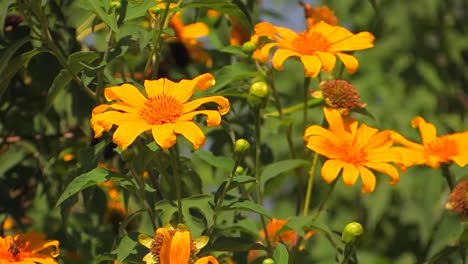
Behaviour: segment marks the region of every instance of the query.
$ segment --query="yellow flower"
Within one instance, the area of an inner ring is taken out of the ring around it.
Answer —
[[[46,264],[57,264],[55,259],[60,253],[58,240],[44,240],[45,236],[43,234],[35,232],[31,232],[23,234],[19,234],[13,237],[9,236],[4,238],[0,236],[0,264],[12,263],[21,264],[41,263]]]
[[[212,60],[208,53],[203,50],[203,43],[196,39],[202,37],[209,35],[209,29],[204,23],[200,22],[193,23],[185,26],[180,17],[180,12],[178,12],[169,20],[169,26],[174,30],[177,40],[180,41],[187,50],[191,58],[194,60],[204,64],[208,67],[212,67]]]
[[[177,230],[172,229],[160,228],[156,230],[154,238],[141,234],[138,237],[141,244],[150,249],[150,252],[142,259],[148,264],[187,264],[191,263],[198,264],[207,264],[209,263],[218,264],[218,261],[212,256],[208,256],[200,258],[194,262],[195,255],[201,248],[207,244],[208,240],[206,236],[192,241],[190,233],[180,224]]]
[[[124,150],[135,140],[137,136],[146,131],[151,130],[153,138],[160,147],[164,149],[171,148],[176,142],[176,134],[181,134],[190,141],[196,150],[205,143],[205,136],[202,130],[191,120],[198,115],[206,115],[207,126],[220,126],[221,116],[229,112],[229,101],[223,96],[210,96],[188,101],[195,89],[204,90],[215,84],[214,77],[208,73],[189,80],[183,80],[177,83],[164,78],[156,80],[146,80],[144,85],[147,97],[143,96],[136,87],[130,84],[125,84],[118,86],[106,88],[104,92],[107,101],[121,100],[108,105],[104,104],[94,108],[91,123],[95,133],[95,137],[100,137],[104,131],[109,131],[114,124],[118,126],[113,135],[113,141]],[[195,111],[199,106],[210,102],[218,104],[218,110],[201,110]]]
[[[418,116],[412,119],[412,126],[419,128],[422,139],[422,145],[408,140],[398,133],[396,132],[392,132],[392,137],[395,143],[399,143],[405,147],[395,147],[400,152],[402,159],[402,164],[406,167],[424,164],[433,168],[439,168],[442,163],[450,163],[454,162],[461,167],[464,167],[468,162],[468,132],[458,133],[451,134],[439,137],[436,136],[437,131],[434,125],[425,121],[423,118]]]
[[[378,130],[363,124],[358,128],[357,121],[349,117],[340,115],[339,110],[324,108],[325,117],[328,122],[330,128],[328,130],[318,125],[313,125],[306,129],[304,138],[307,142],[307,147],[312,150],[329,158],[322,166],[321,173],[324,180],[329,183],[334,181],[343,168],[343,181],[348,186],[354,185],[360,174],[363,185],[362,192],[373,192],[376,184],[376,179],[373,173],[369,168],[388,174],[391,178],[390,183],[394,184],[398,183],[399,177],[399,173],[396,168],[387,162],[398,162],[400,158],[399,154],[392,146],[391,131],[386,131],[378,132]]]
[[[266,44],[254,52],[254,58],[259,61],[263,62],[267,62],[269,58],[269,54],[272,48],[277,47],[272,58],[273,67],[278,70],[282,70],[284,61],[290,57],[298,57],[304,65],[306,76],[312,77],[316,77],[321,70],[326,71],[331,71],[335,67],[336,59],[336,55],[341,60],[349,73],[354,73],[357,69],[359,64],[357,60],[354,56],[342,52],[366,49],[373,47],[374,36],[368,32],[361,32],[355,35],[343,27],[337,26],[332,26],[323,21],[314,24],[307,32],[298,33],[286,28],[274,26],[266,22],[261,22],[255,26],[255,33],[250,40],[257,44],[260,37],[264,36],[274,41]]]

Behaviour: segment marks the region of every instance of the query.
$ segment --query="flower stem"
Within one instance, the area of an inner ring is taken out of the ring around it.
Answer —
[[[170,147],[169,150],[171,158],[171,162],[173,171],[173,174],[175,185],[176,194],[178,206],[179,220],[178,222],[183,224],[184,223],[182,206],[181,189],[181,177],[179,173],[179,168],[178,155],[176,150],[175,147]]]
[[[308,102],[309,88],[311,80],[311,78],[309,77],[305,77],[304,81],[303,106],[303,129],[304,131],[307,127],[308,119]]]
[[[455,185],[455,181],[453,175],[450,171],[449,165],[445,164],[441,166],[442,172],[443,175],[446,180],[448,185],[449,185],[450,190],[452,191]]]
[[[317,219],[320,215],[323,210],[325,209],[325,205],[331,196],[335,188],[337,181],[338,180],[334,180],[331,184],[331,185],[325,198],[320,204],[318,209],[313,217],[313,219]]]
[[[312,163],[312,165],[308,173],[308,180],[304,206],[303,211],[303,216],[307,216],[309,212],[310,203],[313,187],[313,183],[315,174],[317,167],[319,155],[317,152],[315,152]]]

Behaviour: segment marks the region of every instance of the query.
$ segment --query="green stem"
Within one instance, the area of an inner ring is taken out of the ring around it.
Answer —
[[[441,166],[442,172],[443,175],[446,180],[448,185],[449,185],[450,190],[452,191],[455,185],[455,180],[453,175],[450,171],[449,165],[444,164],[444,165]]]
[[[304,206],[303,211],[303,216],[307,216],[309,212],[310,203],[313,187],[313,183],[315,174],[317,167],[319,155],[317,152],[315,152],[312,163],[312,165],[308,173],[308,180],[306,193]]]
[[[309,77],[305,77],[304,82],[303,101],[303,129],[304,131],[307,127],[308,119],[308,109],[307,104],[308,106],[309,89],[311,78]]]
[[[152,76],[156,76],[158,71],[160,56],[156,56],[155,55],[157,50],[159,50],[163,30],[167,27],[168,22],[167,18],[168,18],[169,11],[172,0],[168,0],[166,3],[166,7],[163,14],[161,22],[159,24],[159,29],[154,32],[155,36],[153,36],[152,48],[145,65],[144,74],[146,74],[150,66],[154,56],[155,56],[154,60],[154,64],[153,62],[154,67],[152,72]]]
[[[169,150],[171,158],[171,162],[173,171],[173,175],[175,184],[176,194],[178,206],[179,219],[179,223],[184,223],[182,206],[181,187],[181,177],[179,173],[178,155],[176,150],[175,147],[170,147]]]
[[[136,184],[132,181],[130,181],[137,192],[137,194],[140,199],[144,204],[151,220],[151,223],[154,230],[156,230],[157,226],[155,222],[156,219],[155,214],[156,214],[153,207],[151,206],[146,198],[144,183],[143,181],[134,170],[130,161],[128,162],[127,163],[127,167],[130,168],[130,172],[136,183]]]
[[[320,215],[321,213],[324,209],[326,204],[334,190],[337,182],[336,178],[331,184],[331,185],[327,193],[325,198],[319,206],[319,207],[314,216],[313,215],[313,219],[317,219]]]
[[[350,244],[348,242],[345,246],[345,248],[343,254],[343,261],[342,259],[341,264],[346,264],[353,254],[356,248],[355,242]]]

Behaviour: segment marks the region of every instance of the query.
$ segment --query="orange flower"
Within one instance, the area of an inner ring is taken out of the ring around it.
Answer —
[[[390,183],[394,184],[398,183],[399,177],[399,173],[396,168],[387,162],[396,162],[400,160],[399,154],[392,146],[391,131],[386,131],[378,132],[378,130],[363,124],[358,128],[357,121],[349,117],[340,115],[339,110],[324,108],[325,117],[328,122],[330,128],[328,130],[318,125],[313,125],[306,129],[304,138],[307,142],[307,147],[312,150],[320,154],[329,158],[323,165],[321,171],[322,177],[328,184],[335,180],[342,169],[344,183],[349,186],[353,185],[360,175],[363,183],[362,192],[373,192],[375,187],[376,181],[375,175],[368,168],[373,169],[388,174],[391,178]]]
[[[235,46],[239,46],[250,39],[250,34],[247,30],[238,20],[233,17],[229,17],[232,24],[232,27],[230,35],[230,45]]]
[[[312,26],[320,21],[323,21],[333,26],[337,26],[338,24],[337,18],[334,14],[334,13],[329,7],[325,6],[317,7],[313,7],[309,4],[304,3],[300,1],[300,5],[302,5],[304,9],[305,15],[306,20],[309,28],[313,27]]]
[[[138,237],[140,243],[151,250],[143,259],[147,264],[187,264],[191,263],[198,264],[207,264],[209,263],[218,264],[218,261],[212,256],[203,257],[193,262],[196,256],[195,255],[198,251],[208,243],[208,238],[205,236],[193,241],[189,231],[187,231],[183,225],[179,225],[177,230],[172,229],[160,228],[156,230],[154,238],[141,234]]]
[[[266,229],[268,235],[269,241],[271,241],[274,246],[281,241],[290,245],[294,245],[297,241],[298,236],[296,232],[292,230],[288,230],[280,233],[279,232],[288,221],[288,220],[275,219],[271,219],[271,221],[267,224]],[[266,238],[264,230],[261,230],[260,234],[262,238]]]
[[[373,47],[374,36],[368,32],[361,32],[355,35],[343,27],[336,26],[332,26],[323,21],[313,25],[307,32],[298,33],[286,28],[274,26],[269,23],[265,22],[260,23],[255,26],[255,33],[250,40],[258,45],[260,37],[264,36],[274,41],[266,44],[254,52],[254,58],[259,61],[264,62],[268,62],[270,50],[274,47],[279,47],[274,52],[272,59],[273,67],[278,70],[282,70],[284,61],[290,57],[298,57],[304,65],[306,76],[312,77],[316,77],[321,70],[326,71],[331,71],[335,67],[336,59],[336,55],[341,60],[349,73],[354,73],[357,69],[359,64],[357,60],[354,56],[342,52],[366,49]]]
[[[176,12],[169,22],[169,27],[173,28],[176,38],[184,45],[188,52],[191,58],[199,62],[204,64],[208,67],[212,67],[212,60],[206,51],[203,50],[203,43],[197,40],[197,38],[203,37],[208,35],[209,31],[208,27],[204,23],[198,22],[188,25],[184,25],[182,20],[180,18],[180,12]]]
[[[4,238],[0,236],[0,264],[12,263],[21,264],[41,263],[46,264],[56,264],[57,262],[54,258],[60,254],[59,243],[57,240],[44,240],[45,236],[43,234],[35,232],[30,232],[23,234],[19,234],[13,237],[9,236]]]
[[[423,118],[418,116],[412,120],[412,126],[419,128],[422,139],[422,145],[408,140],[398,133],[393,131],[392,136],[394,142],[402,145],[405,147],[395,147],[400,152],[402,159],[402,164],[406,167],[417,165],[424,164],[433,168],[439,168],[442,163],[450,163],[454,162],[461,167],[464,167],[468,162],[468,132],[458,133],[451,134],[439,137],[436,136],[437,131],[434,125],[426,122]]]
[[[176,142],[176,134],[181,134],[189,140],[197,150],[205,141],[205,135],[198,125],[191,120],[199,114],[206,115],[207,126],[220,126],[221,116],[229,112],[229,101],[223,96],[213,96],[201,98],[186,102],[192,95],[195,89],[205,90],[215,83],[214,77],[208,73],[189,80],[185,80],[175,83],[164,78],[156,80],[146,80],[144,84],[147,96],[142,95],[136,87],[130,84],[125,84],[118,86],[105,88],[104,94],[108,101],[120,100],[109,105],[105,104],[95,107],[92,114],[91,123],[95,133],[95,137],[100,137],[104,131],[109,131],[114,124],[118,126],[113,135],[113,141],[124,150],[135,140],[137,136],[146,131],[151,130],[154,139],[159,146],[164,149],[172,147]],[[219,105],[217,110],[203,110],[193,111],[207,102],[213,102]]]

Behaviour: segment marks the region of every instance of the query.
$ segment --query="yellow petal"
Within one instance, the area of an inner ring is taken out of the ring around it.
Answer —
[[[369,150],[377,148],[388,148],[392,145],[391,132],[388,130],[386,130],[373,135],[370,139],[368,143],[364,148],[364,150]]]
[[[337,52],[336,55],[338,56],[345,66],[349,74],[352,74],[356,72],[359,65],[359,63],[357,59],[354,56],[339,52]]]
[[[401,162],[401,156],[399,152],[394,148],[375,148],[377,149],[372,149],[368,151],[367,152],[367,158],[366,156],[367,161],[372,162]]]
[[[314,78],[317,76],[320,71],[322,64],[318,56],[314,55],[304,55],[300,57],[301,60],[304,65],[305,73],[306,76]]]
[[[371,33],[367,32],[361,32],[357,34],[342,40],[338,42],[331,45],[330,51],[352,51],[366,49],[373,47],[373,43],[372,43],[375,38]]]
[[[143,106],[147,98],[142,95],[138,89],[134,86],[130,84],[123,84],[119,86],[109,87],[105,88],[104,94],[107,100],[110,101],[119,99],[133,107],[139,109]]]
[[[313,136],[308,139],[306,147],[318,153],[331,159],[334,159],[339,157],[339,153],[336,151],[335,146],[333,143],[326,138],[318,136]]]
[[[153,80],[145,80],[144,83],[145,90],[147,94],[148,98],[154,98],[159,95],[166,93],[168,87],[166,87],[166,82],[170,82],[169,80],[164,78],[159,78],[161,79]]]
[[[204,91],[209,87],[215,84],[215,80],[212,74],[208,73],[200,75],[195,78],[191,80],[186,79],[182,80],[178,83],[174,83],[170,90],[167,91],[167,94],[173,97],[180,102],[184,103],[191,97],[196,89]]]
[[[116,111],[109,111],[93,116],[90,121],[92,127],[95,133],[95,138],[100,137],[104,131],[109,131],[114,124],[119,125],[122,123],[140,120],[139,116],[134,114],[128,113],[124,113]]]
[[[212,256],[206,256],[208,257],[204,257],[199,259],[194,263],[197,264],[209,264],[207,263],[219,264],[217,260]]]
[[[188,39],[198,38],[201,37],[206,36],[209,34],[209,30],[207,26],[203,23],[202,22],[198,22],[196,23],[190,24],[183,27],[182,30],[182,37]]]
[[[113,135],[113,141],[118,145],[124,150],[142,133],[150,129],[154,126],[142,121],[129,121],[119,125]]]
[[[387,163],[377,162],[367,162],[363,164],[365,166],[371,168],[375,170],[386,174],[390,176],[391,180],[390,179],[390,184],[397,184],[399,180],[399,173],[397,169],[393,166]]]
[[[192,121],[193,117],[197,115],[204,115],[206,116],[207,126],[212,127],[219,126],[221,122],[221,116],[219,112],[215,110],[199,110],[201,111],[196,111],[190,112],[181,116],[178,120],[180,122],[188,121]]]
[[[257,52],[254,53],[254,58],[259,61],[262,62],[267,62],[269,59],[269,55],[272,48],[278,45],[277,43],[267,43]]]
[[[110,107],[114,109],[115,110],[123,111],[129,113],[137,114],[139,110],[140,109],[135,108],[124,102],[118,102],[110,105]]]
[[[405,146],[412,149],[422,151],[425,149],[423,145],[410,141],[405,138],[400,134],[394,131],[391,131],[391,137],[394,142]]]
[[[355,141],[355,145],[360,148],[364,148],[364,147],[375,134],[376,133],[378,132],[378,129],[370,127],[364,124],[362,124],[359,128],[357,133],[358,135]]]
[[[336,60],[336,56],[332,53],[326,52],[322,52],[318,51],[316,52],[319,57],[322,64],[323,69],[321,70],[326,71],[332,71],[335,66]]]
[[[333,159],[328,159],[330,160],[325,161],[321,169],[321,173],[322,177],[327,183],[331,183],[332,182],[336,179],[341,170],[345,165],[345,163],[339,160]]]
[[[193,145],[194,149],[199,149],[205,142],[205,136],[203,132],[199,127],[198,125],[193,122],[177,122],[175,125],[174,132],[182,135],[190,141]]]
[[[467,149],[463,150],[460,150],[460,153],[456,155],[451,157],[451,158],[458,166],[463,167],[467,164],[468,164],[468,153]]]
[[[353,164],[345,163],[343,169],[343,180],[345,184],[345,185],[349,186],[354,185],[359,175],[359,171]]]
[[[189,263],[190,257],[191,242],[190,239],[190,232],[188,231],[178,231],[180,230],[176,231],[172,239],[170,253],[170,263],[173,264],[184,264]]]
[[[328,130],[320,126],[316,125],[312,125],[305,130],[304,137],[303,137],[306,142],[311,136],[320,136],[325,138],[331,141],[334,145],[338,145],[339,142],[338,141],[334,135]]]
[[[140,234],[139,233],[138,238],[139,243],[143,245],[148,248],[151,248],[151,243],[152,245],[153,238],[145,234]]]
[[[423,164],[427,162],[427,159],[425,155],[424,156],[424,151],[412,149],[411,148],[399,147],[393,147],[392,149],[396,150],[400,155],[401,161],[402,164],[406,167],[408,167],[416,165]]]
[[[363,185],[361,189],[362,192],[365,193],[369,193],[374,191],[376,183],[376,179],[374,174],[368,169],[367,168],[362,166],[358,166],[358,169],[360,173]]]
[[[280,48],[274,52],[274,54],[272,58],[273,67],[277,70],[283,70],[283,66],[282,65],[286,59],[287,59],[292,56],[296,56],[299,57],[302,55],[298,53],[288,49],[284,49]]]
[[[146,254],[142,260],[147,264],[155,264],[157,263],[156,260],[152,254],[153,253],[149,253],[147,254]]]
[[[171,264],[170,257],[172,243],[171,239],[172,240],[171,236],[168,231],[164,228],[159,228],[155,231],[156,235],[162,237],[162,245],[159,252],[159,256],[160,264]]]
[[[425,121],[422,117],[416,116],[412,121],[412,126],[414,127],[418,127],[420,131],[422,139],[423,144],[425,145],[431,142],[435,139],[436,139],[436,129],[434,125]]]
[[[276,32],[276,28],[271,24],[267,22],[262,22],[257,24],[256,24],[254,28],[255,35],[253,36],[259,36],[257,37],[263,36],[270,37],[268,38],[273,38]]]
[[[313,27],[308,31],[310,32],[317,31],[327,38],[328,41],[333,44],[334,43],[338,42],[346,38],[353,36],[353,34],[345,28],[343,27],[330,25],[323,21],[320,21]]]
[[[282,42],[289,43],[290,43],[296,39],[298,35],[297,34],[297,33],[287,28],[275,26],[276,34],[278,34],[278,35],[280,39],[276,38],[279,43],[284,43]]]
[[[153,126],[152,133],[153,137],[155,141],[161,148],[166,149],[167,149],[173,146],[176,142],[176,136],[174,132],[175,125],[171,123],[165,123],[167,124],[157,125]]]
[[[325,107],[323,109],[325,117],[329,125],[329,129],[333,134],[337,140],[340,144],[336,144],[339,145],[346,139],[345,127],[343,123],[343,119],[342,116],[338,110]]]
[[[222,96],[210,96],[208,97],[204,97],[196,99],[186,103],[184,103],[183,114],[185,114],[192,111],[197,108],[203,104],[211,102],[218,104],[218,110],[221,115],[224,115],[229,111],[230,107],[228,99]]]
[[[110,105],[108,104],[103,104],[96,106],[92,111],[92,116],[103,113],[105,111],[110,108]]]

